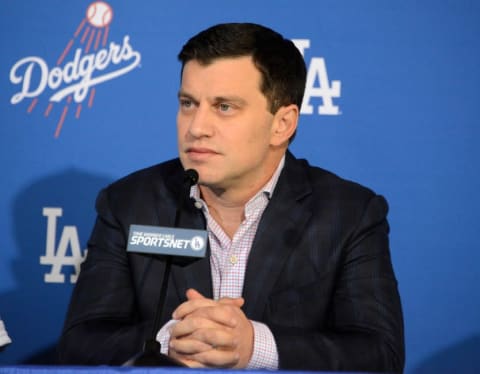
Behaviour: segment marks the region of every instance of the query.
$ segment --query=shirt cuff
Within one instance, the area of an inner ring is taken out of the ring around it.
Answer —
[[[156,339],[160,344],[161,347],[160,352],[163,354],[168,355],[169,348],[170,334],[171,329],[173,325],[178,321],[173,319],[169,321],[159,330],[157,334]]]
[[[254,344],[252,356],[247,366],[247,369],[269,369],[274,370],[278,369],[278,352],[275,340],[271,331],[265,324],[251,320],[254,330]]]

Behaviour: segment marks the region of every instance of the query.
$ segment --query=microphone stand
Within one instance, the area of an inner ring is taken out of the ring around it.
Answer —
[[[156,310],[155,309],[154,322],[150,338],[146,339],[142,352],[136,355],[125,363],[123,366],[146,366],[169,367],[185,367],[185,365],[179,361],[160,352],[161,348],[160,343],[155,339],[160,326],[160,317],[163,312],[171,269],[173,256],[166,256],[165,268]],[[182,188],[177,205],[174,224],[175,228],[179,227],[181,214],[187,193],[191,186],[197,183],[198,179],[198,173],[194,169],[189,169],[185,171]]]

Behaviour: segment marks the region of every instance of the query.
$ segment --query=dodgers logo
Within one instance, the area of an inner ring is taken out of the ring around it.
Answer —
[[[333,99],[340,97],[341,86],[341,82],[337,80],[332,80],[330,85],[326,66],[325,59],[321,57],[312,57],[308,66],[305,92],[300,113],[303,114],[314,114],[313,105],[310,103],[312,98],[317,97],[322,99],[322,105],[318,105],[317,112],[320,115],[337,115],[341,114],[338,106],[334,104]],[[310,39],[293,39],[292,41],[300,51],[303,57],[305,54],[305,50],[310,48]]]
[[[205,245],[205,240],[200,236],[194,236],[191,241],[190,245],[193,251],[199,251],[203,249]]]
[[[19,87],[19,91],[11,97],[11,104],[16,105],[26,100],[30,100],[26,111],[30,113],[40,106],[39,101],[42,96],[47,96],[47,102],[44,107],[44,116],[49,117],[55,105],[62,105],[54,134],[54,138],[58,138],[68,115],[73,112],[76,119],[80,118],[81,113],[85,106],[92,108],[95,99],[96,87],[105,82],[119,77],[130,72],[140,64],[141,54],[132,47],[129,36],[125,35],[121,43],[117,43],[108,39],[110,27],[113,17],[112,7],[104,1],[95,1],[88,6],[85,17],[81,20],[74,33],[59,56],[54,67],[50,67],[45,60],[37,56],[30,56],[20,59],[12,66],[9,76],[11,83]]]
[[[74,268],[74,273],[70,275],[70,283],[76,283],[80,270],[80,266],[86,257],[86,251],[81,251],[80,244],[77,228],[74,226],[64,226],[57,247],[55,240],[57,236],[57,219],[63,215],[63,209],[58,207],[45,207],[43,210],[43,216],[47,217],[47,222],[46,245],[45,255],[40,257],[40,265],[51,265],[50,272],[44,275],[44,281],[47,283],[65,283],[65,277],[61,270],[65,266],[69,266]],[[71,254],[68,254],[69,247]]]

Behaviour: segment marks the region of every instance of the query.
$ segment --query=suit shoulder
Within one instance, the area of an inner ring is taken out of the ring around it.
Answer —
[[[341,177],[329,171],[316,166],[312,166],[305,160],[298,160],[302,165],[304,178],[307,180],[304,198],[312,205],[314,214],[323,217],[327,212],[334,213],[328,220],[335,220],[339,225],[352,230],[366,217],[377,222],[384,220],[388,213],[389,209],[388,203],[384,197],[376,193],[371,189],[356,182]]]
[[[138,170],[131,173],[115,181],[105,188],[111,192],[120,192],[125,190],[131,192],[134,190],[142,189],[142,187],[151,186],[154,184],[163,183],[170,177],[183,170],[181,165],[179,159],[173,159],[161,163]]]
[[[175,205],[177,185],[175,183],[176,178],[181,178],[183,174],[183,169],[178,159],[174,159],[159,164],[136,171],[114,182],[103,189],[99,193],[96,200],[96,207],[97,213],[112,220],[114,219],[120,221],[127,219],[123,224],[126,227],[134,221],[138,223],[143,221],[145,225],[149,222],[154,222],[157,216],[157,211],[165,210]]]
[[[356,213],[362,215],[367,207],[372,206],[376,207],[381,214],[387,214],[389,207],[388,203],[384,197],[378,194],[370,188],[356,182],[343,178],[332,172],[319,167],[310,165],[307,160],[298,160],[304,170],[304,176],[308,181],[310,192],[314,202],[322,206],[328,206],[337,210],[342,210],[347,211],[351,214]]]
[[[178,159],[174,159],[139,170],[138,170],[115,181],[101,190],[98,195],[96,201],[96,208],[102,211],[101,207],[107,205],[114,209],[126,208],[138,205],[143,206],[148,201],[161,200],[166,202],[174,199],[176,186],[174,182],[175,178],[183,175],[183,169]]]
[[[345,195],[353,195],[361,198],[370,199],[377,194],[370,188],[359,183],[342,177],[328,170],[315,166],[310,165],[307,160],[298,160],[302,162],[309,180],[315,193],[317,191],[321,191],[321,193],[327,193]]]

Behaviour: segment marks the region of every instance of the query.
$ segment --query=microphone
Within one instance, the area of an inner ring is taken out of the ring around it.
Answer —
[[[189,192],[190,188],[198,182],[199,176],[198,172],[194,169],[189,169],[184,172],[183,184],[182,185],[183,189],[180,193],[175,216],[174,227],[179,227],[180,220],[181,216],[181,212],[184,206],[185,198]]]
[[[199,175],[195,169],[188,169],[184,173],[182,188],[179,194],[174,222],[174,228],[166,228],[149,226],[131,225],[127,251],[166,255],[164,274],[154,316],[154,322],[150,337],[144,343],[143,351],[126,362],[123,366],[146,366],[169,367],[186,367],[183,363],[160,352],[161,347],[156,337],[164,308],[166,295],[171,270],[173,255],[192,257],[204,257],[206,248],[207,233],[203,230],[193,230],[179,229],[182,212],[186,197],[189,193],[190,188],[198,182]]]
[[[184,176],[184,180],[188,180],[189,184],[189,188],[190,187],[194,185],[198,182],[199,175],[197,171],[194,169],[187,169],[185,172]]]

